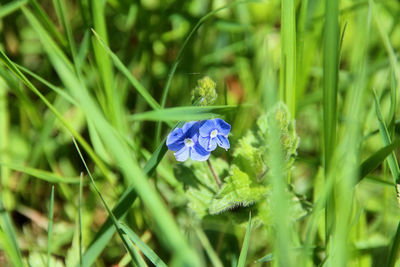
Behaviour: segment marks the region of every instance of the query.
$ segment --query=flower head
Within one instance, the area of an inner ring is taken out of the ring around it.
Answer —
[[[199,137],[199,129],[204,122],[204,121],[197,122],[192,120],[191,122],[185,123],[182,128],[177,128],[172,131],[168,136],[166,143],[169,150],[175,151],[174,155],[178,161],[186,161],[189,157],[193,160],[199,161],[203,161],[208,159],[211,153],[205,149],[200,145],[198,141]]]
[[[201,79],[197,81],[197,86],[193,89],[192,94],[192,100],[193,102],[200,98],[200,100],[198,104],[201,106],[206,106],[211,104],[215,101],[217,97],[216,88],[216,84],[210,77],[206,76]]]
[[[228,139],[228,135],[231,129],[231,127],[228,123],[221,119],[212,119],[204,122],[199,128],[199,142],[202,147],[208,151],[212,151],[216,149],[217,145],[227,150],[231,147]]]

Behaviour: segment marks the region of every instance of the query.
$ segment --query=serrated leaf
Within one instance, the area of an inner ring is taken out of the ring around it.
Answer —
[[[213,200],[209,208],[209,213],[213,215],[220,213],[224,211],[232,209],[236,207],[241,206],[245,207],[250,205],[260,200],[265,196],[268,191],[266,187],[252,182],[248,175],[244,172],[239,169],[236,165],[232,165],[232,175],[227,178],[226,182],[221,189],[217,195]]]

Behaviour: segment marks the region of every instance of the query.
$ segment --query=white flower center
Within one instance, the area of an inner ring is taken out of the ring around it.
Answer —
[[[218,134],[218,130],[216,129],[215,129],[211,131],[210,136],[211,138],[215,138]]]
[[[193,147],[194,145],[194,144],[193,140],[189,138],[185,138],[184,141],[184,143],[186,147]]]

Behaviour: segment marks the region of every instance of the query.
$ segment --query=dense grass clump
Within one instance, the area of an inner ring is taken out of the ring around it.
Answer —
[[[398,108],[400,77],[398,54],[400,48],[399,1],[302,0],[238,1],[181,1],[17,0],[0,2],[0,266],[321,266],[398,266],[400,242],[400,170],[398,162],[399,135]]]

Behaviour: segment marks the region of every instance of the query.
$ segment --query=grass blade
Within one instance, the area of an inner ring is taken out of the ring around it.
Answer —
[[[295,2],[291,0],[282,0],[281,17],[281,23],[282,27],[281,32],[281,41],[282,45],[281,54],[281,64],[282,68],[281,75],[281,98],[288,107],[289,110],[293,117],[295,117],[296,105],[295,107],[296,101],[296,29],[295,20],[296,22],[295,13]]]
[[[336,144],[337,112],[337,98],[338,80],[339,58],[339,26],[338,19],[339,5],[337,0],[326,0],[325,11],[324,47],[323,83],[323,119],[324,123],[323,127],[324,153],[324,163],[325,177],[328,174],[332,158],[335,150]],[[328,199],[326,209],[326,213],[325,218],[326,222],[325,229],[325,242],[328,242],[330,233],[334,219],[333,199]]]
[[[79,184],[79,179],[76,177],[64,177],[51,172],[29,167],[21,166],[14,164],[0,162],[0,166],[5,166],[16,171],[24,173],[31,176],[47,182],[54,183]]]
[[[27,2],[27,0],[22,0],[18,1],[12,1],[0,7],[0,19],[12,13],[17,10],[21,7],[25,5]]]
[[[127,236],[142,252],[155,266],[165,267],[167,266],[158,256],[148,245],[141,240],[139,236],[137,236],[127,225],[120,223],[120,227],[122,230]]]
[[[117,101],[119,92],[114,88],[114,79],[113,68],[108,55],[104,53],[102,48],[97,41],[93,37],[92,41],[95,59],[97,64],[97,68],[100,73],[106,98],[105,100],[107,104],[106,113],[107,115],[114,125],[119,125],[118,121],[120,117],[116,109],[118,104]],[[92,15],[93,25],[94,29],[98,32],[98,36],[102,38],[104,44],[108,46],[108,36],[106,27],[105,16],[105,5],[108,4],[104,1],[92,0],[90,5],[92,9]]]
[[[73,142],[85,168],[88,174],[93,188],[101,200],[103,204],[106,209],[108,214],[112,220],[113,224],[125,246],[125,247],[130,254],[132,259],[136,259],[135,254],[135,253],[132,249],[128,244],[121,231],[120,230],[119,224],[117,219],[114,215],[111,210],[108,206],[102,195],[98,189],[92,176],[90,170],[89,170],[85,161],[78,146],[78,145],[73,137],[72,137]]]
[[[386,124],[383,118],[378,98],[375,91],[373,91],[374,96],[375,110],[376,114],[379,124],[379,128],[383,143],[386,147],[392,143],[391,140]],[[392,174],[395,185],[398,200],[400,203],[400,171],[399,167],[394,151],[392,151],[388,157],[387,159],[389,166],[390,170]]]
[[[65,47],[67,42],[63,35],[58,32],[56,27],[53,23],[52,21],[43,9],[36,0],[29,0],[30,5],[31,5],[34,12],[38,18],[52,37],[56,39],[62,46],[63,47]]]
[[[237,267],[244,267],[246,262],[247,255],[250,241],[251,225],[251,214],[250,212],[249,219],[249,220],[245,236],[240,254],[238,262]]]
[[[52,234],[53,222],[53,218],[54,196],[54,186],[52,186],[51,193],[50,203],[49,210],[48,230],[47,255],[47,267],[50,267],[51,255]]]
[[[150,94],[145,88],[131,73],[125,66],[121,61],[111,50],[107,45],[96,32],[92,29],[92,31],[97,40],[103,49],[110,56],[113,61],[115,65],[124,75],[138,92],[149,105],[151,107],[156,110],[160,109],[160,105],[158,103]]]
[[[203,230],[198,227],[195,227],[195,231],[197,236],[206,252],[210,260],[214,267],[222,267],[223,265],[217,254],[214,250],[209,240]]]
[[[82,201],[83,183],[83,173],[82,171],[80,175],[79,192],[79,197],[78,208],[79,206],[78,215],[79,233],[79,261],[80,267],[84,266],[83,265],[83,254],[82,229]]]
[[[8,213],[5,209],[3,203],[2,197],[0,195],[0,242],[2,243],[2,247],[5,251],[14,266],[19,267],[24,267],[23,262],[22,255],[20,249],[18,245],[16,233],[12,224],[11,219]]]
[[[135,114],[130,116],[130,120],[135,121],[139,120],[162,121],[182,121],[201,120],[214,118],[233,111],[237,109],[237,106],[216,106],[200,107],[189,106],[185,107],[178,107],[152,111],[141,113]]]
[[[396,233],[394,237],[392,245],[390,251],[388,263],[388,267],[394,267],[398,258],[398,256],[400,248],[400,222],[399,222]]]
[[[397,139],[388,145],[382,148],[373,154],[362,163],[360,167],[360,173],[359,182],[379,166],[394,150],[400,146],[400,139]]]

